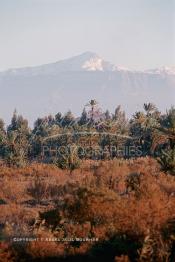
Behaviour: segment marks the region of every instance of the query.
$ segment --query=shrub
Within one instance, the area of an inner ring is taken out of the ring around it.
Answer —
[[[80,167],[80,160],[78,156],[77,149],[76,147],[72,146],[67,146],[65,152],[59,154],[58,158],[55,159],[54,162],[55,165],[62,169],[66,169],[70,170],[70,175],[76,169]]]
[[[45,182],[41,180],[43,179],[41,178],[37,175],[34,179],[34,181],[32,181],[27,189],[27,193],[32,196],[37,203],[40,204],[43,199],[46,195],[47,186]]]
[[[175,176],[175,146],[173,149],[165,150],[167,151],[162,151],[162,154],[160,158],[159,157],[159,162],[161,165],[163,171],[168,172],[174,176]]]

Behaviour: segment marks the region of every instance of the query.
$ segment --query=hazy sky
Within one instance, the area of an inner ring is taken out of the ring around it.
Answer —
[[[131,68],[142,69],[175,65],[175,0],[0,0],[0,70],[15,67],[19,67],[35,65],[52,62],[72,56],[87,51],[92,51],[97,53],[101,56],[115,64]]]

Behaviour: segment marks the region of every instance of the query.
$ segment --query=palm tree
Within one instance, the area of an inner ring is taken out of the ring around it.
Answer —
[[[162,120],[161,124],[157,129],[165,138],[169,140],[170,144],[170,148],[173,149],[175,146],[175,109],[173,106],[167,113],[163,120]]]
[[[154,112],[157,111],[157,107],[152,103],[144,103],[144,107],[143,105],[145,112],[146,110],[147,115],[149,115]]]
[[[91,99],[93,100],[90,100],[88,104],[85,105],[91,108],[90,112],[91,118],[92,123],[94,120],[95,107],[99,104],[98,103],[95,99]]]
[[[163,170],[166,171],[167,171],[173,175],[175,175],[175,109],[173,106],[167,113],[162,120],[160,126],[155,128],[155,131],[156,129],[158,134],[156,137],[160,139],[156,139],[155,137],[154,143],[154,147],[156,143],[156,146],[160,144],[161,143],[169,142],[169,148],[162,150],[162,153],[159,159],[158,160],[161,165]]]

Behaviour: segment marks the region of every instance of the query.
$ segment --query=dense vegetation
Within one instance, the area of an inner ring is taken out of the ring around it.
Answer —
[[[144,104],[144,111],[136,112],[129,121],[124,113],[119,105],[113,114],[108,111],[102,112],[95,100],[91,100],[83,111],[81,116],[76,119],[69,110],[63,117],[60,112],[53,117],[51,115],[43,118],[39,118],[35,121],[33,129],[29,128],[27,120],[18,115],[15,110],[10,125],[5,128],[3,120],[0,120],[0,157],[5,161],[7,165],[12,166],[12,165],[22,167],[34,160],[41,162],[53,163],[62,168],[69,168],[71,171],[79,166],[81,159],[112,159],[116,157],[129,158],[150,155],[157,157],[161,164],[164,170],[175,174],[174,163],[175,165],[175,151],[174,146],[175,142],[175,109],[171,108],[166,114],[161,114],[153,104]]]
[[[14,112],[10,125],[5,127],[3,120],[0,120],[0,209],[0,262],[39,261],[119,261],[131,262],[154,261],[158,262],[175,261],[175,111],[173,107],[163,115],[153,104],[144,104],[143,112],[136,112],[131,119],[127,119],[120,106],[111,114],[108,110],[102,113],[96,100],[91,100],[78,119],[69,111],[63,116],[59,113],[55,115],[37,119],[32,130],[25,119]]]

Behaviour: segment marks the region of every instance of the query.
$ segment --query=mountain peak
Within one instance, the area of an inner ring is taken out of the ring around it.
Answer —
[[[55,69],[56,67],[60,71],[113,71],[115,67],[115,66],[110,63],[106,61],[97,54],[93,52],[89,51],[83,53],[65,60],[59,61],[55,63]]]
[[[70,59],[76,64],[77,62],[79,65],[79,69],[85,71],[113,71],[114,67],[115,66],[106,61],[97,54],[93,52],[87,51],[75,57],[72,58],[74,59]]]
[[[87,58],[95,57],[99,57],[100,56],[96,53],[91,51],[85,51],[87,52],[84,52],[78,56],[81,56]]]

